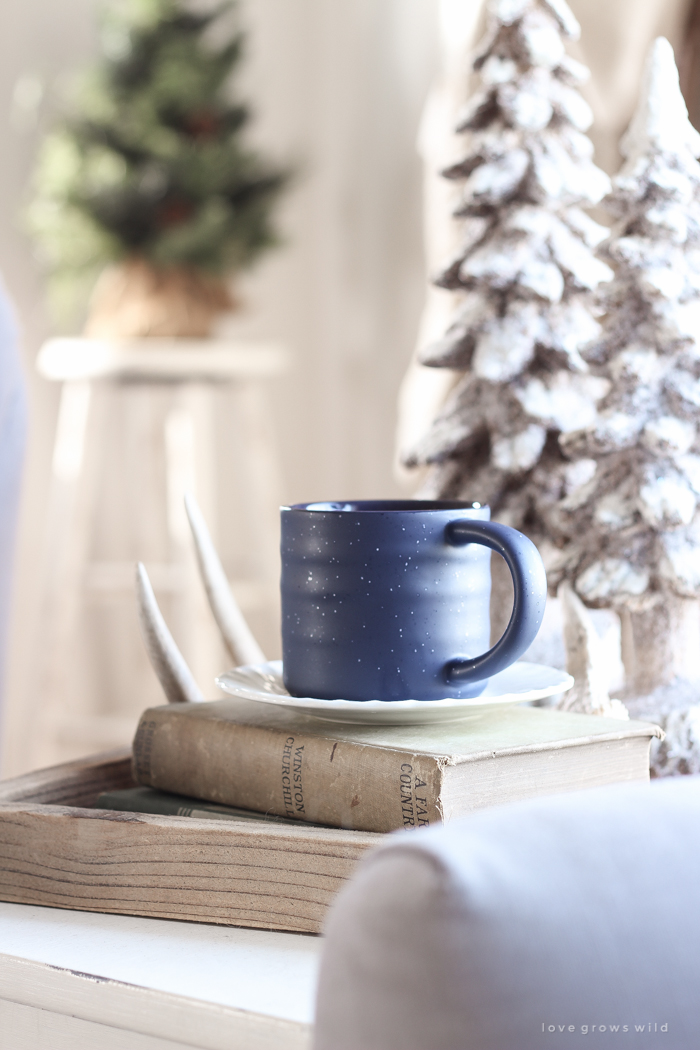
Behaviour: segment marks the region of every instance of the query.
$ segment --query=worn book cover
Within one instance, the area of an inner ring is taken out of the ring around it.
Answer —
[[[382,832],[404,827],[421,827],[448,820],[483,806],[539,795],[626,780],[648,778],[649,743],[661,730],[651,725],[521,706],[486,711],[449,723],[398,726],[325,723],[309,716],[288,713],[276,707],[233,698],[214,702],[166,705],[144,711],[134,740],[133,769],[136,783],[217,803],[347,829]]]

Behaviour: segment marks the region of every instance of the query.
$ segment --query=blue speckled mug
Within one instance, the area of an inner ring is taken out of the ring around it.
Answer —
[[[490,521],[490,509],[475,503],[416,501],[321,502],[281,508],[281,582],[284,685],[292,696],[362,701],[415,699],[428,701],[450,696],[462,699],[480,695],[488,679],[514,662],[528,647],[540,628],[546,600],[546,576],[540,555],[530,540],[513,528]],[[502,638],[489,650],[490,550],[501,553],[510,568],[514,586],[514,608]]]

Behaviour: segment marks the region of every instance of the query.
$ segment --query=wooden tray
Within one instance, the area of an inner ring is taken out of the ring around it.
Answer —
[[[313,933],[319,933],[327,908],[365,851],[384,837],[373,833],[259,823],[209,820],[92,809],[100,792],[133,786],[129,751],[120,751],[46,769],[0,783],[0,900],[64,908]]]

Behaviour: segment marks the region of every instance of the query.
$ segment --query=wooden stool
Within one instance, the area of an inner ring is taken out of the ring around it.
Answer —
[[[94,687],[75,687],[77,664],[89,662],[90,653],[80,654],[79,621],[87,596],[100,600],[133,599],[135,561],[143,559],[183,652],[206,695],[216,695],[212,677],[227,665],[199,581],[183,504],[184,492],[193,492],[216,540],[217,488],[215,390],[227,385],[242,433],[237,448],[228,450],[239,474],[244,473],[242,506],[257,557],[254,576],[233,585],[239,602],[248,608],[276,602],[277,572],[279,469],[264,382],[284,374],[290,361],[286,348],[276,343],[157,339],[114,342],[78,338],[49,340],[40,351],[36,367],[45,378],[63,383],[53,456],[42,592],[33,653],[32,686],[24,703],[24,767],[61,761],[91,748],[128,743],[139,709],[162,700],[136,644],[135,603],[133,624],[109,637],[102,659],[115,662],[121,685],[117,711],[100,709],[104,698],[88,695]],[[98,511],[105,517],[126,514],[130,558],[93,558]],[[111,451],[123,460],[122,500],[105,484],[110,438],[119,442]],[[124,421],[108,430],[108,415],[119,401]],[[108,671],[99,664],[100,687]],[[133,675],[123,664],[134,662]]]

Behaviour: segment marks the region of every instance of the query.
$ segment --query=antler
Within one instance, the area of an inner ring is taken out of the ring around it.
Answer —
[[[185,505],[193,536],[199,567],[209,603],[227,650],[236,665],[259,664],[265,662],[266,658],[249,628],[232,593],[222,565],[199,507],[191,494],[185,494]]]
[[[574,678],[574,686],[562,699],[558,705],[560,709],[621,719],[629,719],[629,713],[621,701],[609,697],[606,684],[605,661],[600,640],[597,634],[589,612],[569,584],[565,582],[559,585],[557,594],[561,601],[564,627],[564,637],[566,649],[566,669]]]
[[[191,702],[202,701],[204,698],[185,660],[171,635],[160,611],[147,573],[143,564],[139,562],[136,567],[136,586],[140,626],[143,639],[151,663],[169,703]]]

